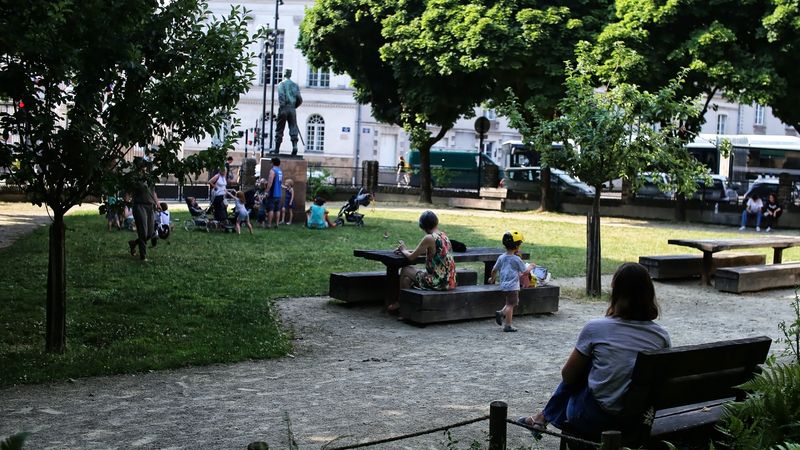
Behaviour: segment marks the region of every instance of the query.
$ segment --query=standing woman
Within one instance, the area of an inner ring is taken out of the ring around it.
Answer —
[[[224,167],[208,181],[212,189],[212,203],[215,220],[223,224],[227,221],[227,212],[225,209],[224,200],[227,189],[227,172]]]
[[[452,246],[446,234],[438,230],[438,218],[433,212],[428,210],[422,213],[419,219],[419,226],[426,234],[413,252],[405,249],[405,244],[401,241],[395,252],[404,255],[409,261],[414,261],[424,254],[426,258],[425,270],[418,270],[412,266],[403,267],[400,274],[400,288],[411,288],[430,290],[450,290],[456,288],[456,268],[452,253]],[[399,309],[399,303],[394,303],[388,306],[388,311],[393,312]]]
[[[132,194],[132,211],[137,233],[137,239],[129,241],[130,254],[134,257],[138,245],[140,260],[146,260],[146,244],[149,239],[153,239],[153,247],[157,243],[156,239],[154,217],[154,211],[160,202],[154,190],[151,182],[147,176],[150,163],[143,158],[140,158],[134,161],[138,171],[139,178],[134,186]]]

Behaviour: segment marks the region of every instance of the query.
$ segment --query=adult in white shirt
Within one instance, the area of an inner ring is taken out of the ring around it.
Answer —
[[[209,180],[209,184],[212,190],[212,207],[215,220],[221,223],[225,223],[227,220],[227,212],[225,207],[224,200],[227,190],[227,170],[223,167],[220,171]]]
[[[748,217],[753,215],[756,216],[756,231],[761,232],[760,226],[762,218],[763,202],[761,198],[754,195],[747,199],[745,210],[742,213],[740,230],[745,230]]]
[[[623,430],[627,424],[621,414],[637,356],[640,351],[661,349],[671,347],[670,337],[664,328],[654,322],[659,313],[653,284],[647,269],[636,263],[626,263],[619,267],[612,280],[611,301],[604,318],[590,320],[579,334],[577,342],[561,372],[562,380],[543,410],[533,416],[521,417],[516,421],[541,430],[550,423],[560,429],[567,420],[582,435],[597,435],[606,430]]]

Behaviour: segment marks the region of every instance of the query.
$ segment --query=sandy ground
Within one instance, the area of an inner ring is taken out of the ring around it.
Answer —
[[[324,297],[282,299],[276,303],[283,321],[295,334],[295,352],[280,360],[252,361],[230,365],[201,367],[123,376],[89,378],[50,384],[0,389],[0,437],[23,430],[31,432],[27,448],[48,449],[184,448],[243,449],[250,441],[267,441],[273,449],[289,448],[287,417],[299,448],[317,448],[338,437],[337,445],[360,442],[453,423],[487,414],[490,401],[507,400],[511,417],[540,410],[559,379],[559,370],[571,350],[578,332],[587,319],[603,315],[605,303],[563,298],[557,314],[515,318],[519,333],[503,333],[490,319],[419,327],[400,322],[373,307],[345,307]],[[672,335],[674,346],[761,335],[779,338],[778,321],[790,319],[793,290],[778,290],[746,295],[723,294],[692,281],[657,283],[656,290],[662,306],[662,323]],[[441,433],[372,448],[411,449],[446,448],[446,436]],[[460,441],[457,448],[467,448],[474,439],[485,439],[489,424],[485,422],[453,430],[452,437]],[[523,429],[509,428],[509,448],[532,445],[529,436]],[[582,287],[583,279],[559,279],[553,283],[572,288]],[[555,440],[547,437],[532,448],[558,448]]]

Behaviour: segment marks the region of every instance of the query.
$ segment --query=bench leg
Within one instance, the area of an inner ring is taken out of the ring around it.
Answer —
[[[701,273],[701,281],[703,285],[710,285],[710,278],[713,271],[713,253],[708,251],[703,251],[703,257]]]
[[[399,274],[399,267],[393,266],[386,266],[386,275],[385,307],[398,302],[399,294],[399,283],[400,279]]]
[[[774,248],[773,263],[774,264],[781,264],[782,262],[782,254],[783,248]]]
[[[493,261],[484,261],[484,284],[489,284],[489,279],[490,279],[495,262]]]

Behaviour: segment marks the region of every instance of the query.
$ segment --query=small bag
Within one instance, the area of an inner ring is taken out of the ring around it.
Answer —
[[[451,246],[454,252],[461,253],[466,252],[467,248],[465,244],[459,241],[455,240],[450,240]]]

